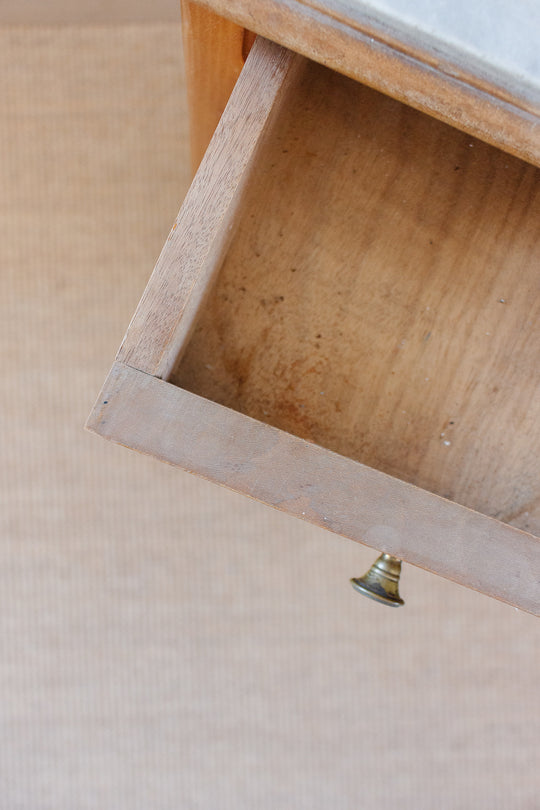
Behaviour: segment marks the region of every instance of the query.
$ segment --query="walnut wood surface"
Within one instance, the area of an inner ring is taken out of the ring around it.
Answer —
[[[419,42],[375,15],[365,13],[353,4],[315,0],[202,0],[201,4],[240,25],[404,102],[483,140],[540,166],[540,107],[537,89],[531,89],[518,77],[510,77],[509,82],[496,81],[468,59],[454,59],[421,38]]]
[[[186,353],[172,380],[190,390],[477,510],[532,530],[533,511],[540,494],[540,171],[524,163],[316,64],[306,62],[303,77],[273,126],[246,193],[241,220],[218,281]]]
[[[435,573],[536,614],[540,614],[540,539],[443,499],[291,435],[261,423],[117,362],[104,386],[87,427],[105,437],[222,484],[338,534],[388,552]]]

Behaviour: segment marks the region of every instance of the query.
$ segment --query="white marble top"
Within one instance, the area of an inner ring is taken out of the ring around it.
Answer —
[[[540,0],[417,0],[324,0],[323,4],[329,8],[339,8],[352,17],[370,17],[376,25],[382,23],[416,44],[457,64],[470,66],[478,75],[531,100],[540,101]]]

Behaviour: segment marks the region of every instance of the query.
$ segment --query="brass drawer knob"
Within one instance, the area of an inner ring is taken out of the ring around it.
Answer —
[[[381,603],[389,606],[398,607],[405,604],[399,593],[399,581],[402,564],[401,560],[389,554],[383,553],[377,559],[365,575],[359,578],[350,579],[352,586],[360,593]]]

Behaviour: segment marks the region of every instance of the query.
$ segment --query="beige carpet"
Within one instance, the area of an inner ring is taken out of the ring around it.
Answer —
[[[177,23],[180,18],[180,0],[0,0],[0,26],[13,25],[66,25],[91,24],[121,24],[139,22],[151,23],[167,21]]]
[[[539,810],[539,623],[534,618],[407,566],[402,577],[406,608],[394,612],[358,597],[347,583],[374,559],[370,551],[83,432],[83,425],[188,184],[187,128],[178,25],[0,29],[0,327],[1,331],[0,744],[0,810],[343,810],[376,807],[380,810]]]

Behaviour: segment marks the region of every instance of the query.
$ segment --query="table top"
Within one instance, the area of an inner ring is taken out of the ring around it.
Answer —
[[[322,0],[320,5],[329,9],[340,9],[357,20],[371,16],[374,23],[394,29],[403,40],[436,53],[459,65],[469,65],[471,71],[533,102],[540,102],[540,3],[536,0],[475,0],[471,3],[459,0],[340,0]]]

